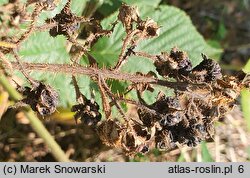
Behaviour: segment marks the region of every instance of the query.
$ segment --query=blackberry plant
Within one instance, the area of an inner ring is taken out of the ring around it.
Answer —
[[[30,15],[25,9],[21,10],[15,7],[24,6],[18,1],[12,2],[17,14],[21,19],[16,25],[14,30],[20,30],[23,20],[30,19],[27,31],[17,37],[6,34],[1,36],[0,46],[1,74],[11,79],[16,71],[21,71],[31,86],[16,85],[17,91],[21,93],[23,97],[14,107],[20,107],[20,103],[29,105],[36,114],[47,118],[56,111],[58,105],[70,105],[76,124],[83,124],[92,127],[106,145],[123,149],[126,154],[133,155],[139,152],[144,154],[155,148],[162,150],[170,150],[175,148],[177,144],[194,147],[204,140],[213,138],[214,123],[232,109],[241,90],[249,87],[248,75],[241,71],[240,75],[234,76],[223,75],[219,64],[211,58],[220,52],[207,45],[203,39],[193,27],[189,19],[178,10],[171,7],[161,6],[155,12],[146,7],[142,13],[139,12],[141,5],[135,6],[123,3],[118,12],[101,22],[95,19],[75,13],[71,8],[71,0],[67,0],[59,12],[58,1],[38,1],[28,1],[25,7],[33,7],[33,11]],[[45,50],[41,47],[46,44],[46,38],[49,43],[57,45],[50,53],[56,52],[54,57],[43,55],[37,57],[28,53],[34,48]],[[8,28],[7,23],[14,24],[13,18],[2,18],[1,33]],[[126,111],[125,105],[135,105],[137,113],[131,116]],[[56,77],[53,82],[47,73],[62,73]],[[43,16],[45,11],[52,11],[55,15],[51,17]],[[28,74],[32,71],[41,72],[40,77],[35,73]],[[180,17],[179,23],[174,25],[170,22],[175,22]],[[36,41],[35,35],[41,38],[41,41]],[[43,17],[44,23],[37,22]],[[191,29],[183,29],[187,24]],[[186,33],[192,34],[187,38]],[[13,16],[13,14],[4,14],[8,16]],[[188,43],[193,43],[190,48]],[[166,91],[172,91],[171,95]],[[178,29],[175,34],[174,28]],[[162,16],[162,12],[167,12]]]

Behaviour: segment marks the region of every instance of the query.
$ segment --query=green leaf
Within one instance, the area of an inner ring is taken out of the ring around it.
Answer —
[[[202,158],[202,162],[214,162],[214,161],[207,147],[206,142],[202,142],[201,145]]]
[[[35,32],[29,39],[22,44],[19,53],[24,61],[28,62],[45,63],[57,63],[64,64],[70,62],[70,58],[68,53],[66,50],[66,39],[64,36],[60,35],[54,38],[50,36],[48,32]],[[36,71],[30,73],[31,77],[35,78],[35,79],[44,81],[49,84],[53,87],[58,90],[60,98],[60,105],[65,107],[71,105],[75,102],[75,95],[73,86],[71,83],[71,76],[63,74],[60,74],[56,71],[53,73],[38,72]],[[54,16],[61,11],[67,0],[63,0],[58,6],[57,8],[52,11],[46,11],[41,14],[39,22],[40,24],[44,23],[44,19],[50,18]],[[78,77],[80,88],[84,94],[88,97],[90,97],[90,79],[85,76]],[[73,12],[77,13],[79,15],[82,11],[86,2],[85,0],[73,0],[71,8]],[[23,76],[20,74],[19,72],[19,76]]]
[[[250,91],[247,89],[243,89],[241,93],[241,103],[242,107],[243,115],[247,123],[248,130],[250,131],[250,108],[249,110],[250,102]],[[250,58],[248,62],[243,69],[244,72],[249,73],[250,73]]]
[[[212,47],[207,44],[203,38],[197,31],[193,25],[189,17],[184,12],[177,8],[169,6],[161,5],[156,11],[154,8],[140,6],[139,10],[143,18],[149,17],[156,21],[162,28],[159,37],[143,41],[137,48],[137,50],[141,50],[150,53],[154,54],[158,54],[162,51],[169,51],[172,47],[177,46],[188,53],[190,57],[193,64],[196,65],[202,60],[200,54],[204,53],[212,57],[220,53],[221,50]],[[105,37],[98,41],[98,43],[93,47],[92,52],[97,59],[99,63],[107,65],[114,65],[119,54],[119,51],[122,45],[122,40],[125,36],[124,29],[120,23],[119,25],[117,25],[111,38]],[[137,57],[131,57],[125,68],[123,69],[132,71],[136,69],[147,71],[150,67],[150,71],[154,68],[151,62]],[[111,16],[102,22],[104,28],[110,28],[110,23],[116,19],[117,13],[116,13]],[[133,67],[133,70],[130,68]],[[143,63],[143,70],[142,68]]]
[[[43,11],[40,16],[39,19],[38,24],[42,24],[44,23],[46,19],[51,18],[52,18],[62,10],[67,1],[68,0],[61,0],[60,2],[54,10],[50,11]],[[83,10],[85,7],[87,0],[72,0],[71,9],[72,13],[73,13],[80,16],[82,14]]]
[[[243,71],[247,73],[250,73],[250,59],[248,59],[248,61],[246,65],[244,66]]]
[[[160,0],[153,0],[155,1],[149,0],[139,0],[141,1],[135,0],[104,0],[104,2],[102,6],[98,9],[98,12],[102,14],[104,17],[108,16],[114,12],[121,6],[122,2],[127,3],[125,4],[135,5],[139,5],[148,6],[156,8],[159,4],[162,1]]]
[[[193,25],[189,17],[184,12],[177,8],[165,5],[159,6],[156,11],[153,7],[139,5],[139,9],[140,13],[144,19],[148,17],[152,18],[155,21],[161,26],[161,31],[159,37],[153,38],[144,41],[135,49],[139,51],[144,51],[153,54],[158,54],[162,51],[169,51],[172,47],[176,46],[188,53],[194,66],[198,64],[202,59],[200,54],[204,53],[211,57],[218,56],[221,52],[221,50],[212,47],[207,44],[203,38],[197,31]],[[104,37],[97,42],[91,50],[91,54],[95,57],[99,64],[99,66],[112,66],[116,63],[122,44],[123,39],[126,35],[123,27],[120,22],[115,28],[113,33],[110,38]],[[122,67],[122,71],[129,72],[141,72],[146,73],[150,71],[153,71],[157,73],[154,66],[152,61],[139,57],[129,57],[128,62]],[[110,28],[110,23],[114,22],[117,18],[117,12],[101,22],[104,28]],[[157,95],[157,89],[156,92],[143,95],[147,98],[151,98]]]
[[[21,47],[19,53],[22,57],[22,59],[28,62],[45,63],[69,63],[69,56],[66,50],[66,39],[62,36],[58,36],[55,38],[50,37],[49,32],[38,32],[33,35],[26,41],[24,43]],[[35,78],[35,79],[44,81],[52,86],[59,91],[60,96],[61,104],[65,106],[70,103],[75,99],[71,96],[75,96],[73,94],[74,89],[70,84],[71,80],[70,76],[67,76],[63,74],[53,73],[47,73],[34,71],[30,73],[31,77]]]

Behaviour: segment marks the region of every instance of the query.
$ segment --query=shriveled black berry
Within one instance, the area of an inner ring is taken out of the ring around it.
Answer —
[[[49,30],[50,35],[54,37],[58,35],[63,35],[67,37],[71,35],[77,30],[79,29],[80,25],[78,21],[77,20],[77,16],[71,12],[70,8],[70,4],[67,3],[63,9],[62,9],[60,13],[55,16],[55,17],[51,19],[47,19],[46,21],[47,23],[56,22],[57,24],[58,25],[50,29],[50,32]]]
[[[192,70],[192,66],[191,62],[189,58],[185,52],[180,50],[177,48],[173,48],[170,53],[170,57],[175,61],[178,63],[178,73],[185,76],[189,74],[188,73]]]
[[[205,129],[204,125],[200,124],[196,124],[198,125],[195,125],[195,130],[196,128],[198,132],[199,131],[201,133],[205,133]]]
[[[149,148],[146,144],[145,147],[144,145],[140,152],[145,154],[145,153],[149,152]]]
[[[136,143],[136,139],[134,134],[130,132],[129,132],[125,133],[125,134],[122,139],[123,139],[123,145],[124,149],[128,151],[132,151],[136,149],[137,145]]]
[[[139,118],[142,122],[144,126],[148,127],[152,127],[154,124],[156,120],[156,116],[152,113],[148,112],[147,110],[139,109],[137,111]]]
[[[72,112],[76,112],[74,116],[76,121],[80,118],[81,121],[85,124],[89,126],[92,125],[96,125],[101,119],[101,113],[99,111],[99,106],[95,101],[91,100],[87,100],[83,103],[82,103],[72,106]]]
[[[207,58],[208,57],[202,54],[203,60],[201,63],[194,68],[193,68],[192,72],[192,76],[196,81],[203,82],[211,82],[222,78],[221,69],[220,65],[215,61],[211,59]]]
[[[58,104],[58,99],[59,97],[57,92],[50,86],[37,81],[33,88],[27,87],[26,87],[22,89],[22,94],[26,97],[21,101],[23,102],[29,105],[30,105],[33,110],[38,112],[40,115],[44,116],[49,115],[55,112],[56,108]]]
[[[156,60],[154,64],[158,73],[162,76],[165,77],[172,77],[177,79],[181,79],[184,77],[182,76],[187,76],[191,71],[192,70],[192,66],[191,62],[189,58],[185,52],[180,50],[176,48],[173,48],[170,52],[170,54],[166,53],[162,53],[161,55],[157,56],[158,60]]]
[[[160,30],[160,26],[155,22],[151,19],[148,19],[144,21],[140,21],[138,24],[137,29],[138,29],[145,32],[144,36],[145,38],[149,38],[154,37],[159,35]]]
[[[161,55],[159,55],[158,54],[157,59],[154,63],[155,67],[156,67],[156,71],[162,76],[164,77],[168,77],[170,74],[175,73],[178,69],[178,63],[171,58],[168,53],[164,52],[162,52]]]
[[[171,96],[167,97],[164,95],[160,97],[159,97],[156,102],[152,105],[155,110],[162,114],[172,113],[170,112],[175,111],[181,110],[181,108],[180,103],[177,97],[173,97]]]
[[[173,139],[173,135],[171,131],[167,129],[163,130],[160,130],[156,132],[155,143],[156,148],[167,150],[167,149],[171,149],[175,147],[175,144]]]
[[[173,126],[179,123],[181,120],[182,119],[180,114],[178,113],[180,112],[175,112],[177,113],[169,114],[168,114],[162,117],[162,119],[160,121],[160,125],[163,126]]]
[[[194,136],[192,137],[190,137],[187,142],[187,146],[191,147],[195,147],[202,141],[200,139]]]

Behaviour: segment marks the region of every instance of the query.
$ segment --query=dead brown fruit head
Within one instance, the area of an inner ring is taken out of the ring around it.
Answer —
[[[99,111],[99,105],[92,99],[90,100],[86,99],[83,102],[72,106],[72,112],[75,112],[74,118],[75,116],[75,119],[76,123],[79,118],[82,122],[83,123],[89,126],[94,125],[95,125],[100,121],[102,116],[100,112]]]
[[[162,76],[165,77],[172,77],[177,79],[181,79],[186,76],[190,73],[192,69],[192,65],[190,60],[187,54],[183,51],[178,49],[178,48],[175,47],[171,49],[170,54],[166,53],[167,52],[162,52],[162,54],[157,56],[158,60],[156,60],[154,64],[156,67],[157,72]]]
[[[107,121],[103,121],[97,128],[97,132],[99,136],[103,143],[109,146],[120,147],[121,147],[122,127],[118,124],[120,123],[113,120],[105,120]]]
[[[38,2],[44,9],[45,10],[51,11],[55,9],[56,8],[56,4],[58,0],[38,0]]]
[[[55,16],[55,17],[51,19],[47,19],[46,22],[48,23],[52,23],[54,22],[58,24],[55,27],[51,28],[49,32],[51,36],[55,37],[58,35],[63,35],[67,37],[71,36],[72,35],[79,29],[80,25],[80,23],[79,23],[76,15],[72,13],[70,8],[70,4],[66,4],[64,8],[62,9],[60,13]]]
[[[195,81],[196,80],[198,82],[212,82],[218,79],[220,79],[222,78],[221,69],[219,65],[216,61],[213,60],[208,58],[208,57],[203,54],[202,53],[203,61],[201,63],[194,68],[192,70],[192,74],[191,74]]]
[[[144,37],[146,38],[150,38],[154,37],[159,36],[160,30],[160,28],[157,23],[153,20],[148,18],[148,19],[144,21],[140,21],[138,24],[138,25],[137,29],[141,30],[143,34]]]
[[[128,5],[123,3],[119,10],[118,19],[119,20],[121,21],[126,30],[126,33],[132,32],[131,31],[133,28],[133,22],[137,22],[136,23],[140,20],[139,13],[137,7],[131,6]]]
[[[51,86],[43,84],[42,82],[37,82],[37,85],[32,87],[33,88],[27,87],[25,87],[22,91],[22,92],[25,97],[22,101],[23,102],[29,105],[30,105],[33,110],[38,112],[41,116],[45,116],[50,115],[56,111],[56,106],[57,108],[59,98],[58,94]]]

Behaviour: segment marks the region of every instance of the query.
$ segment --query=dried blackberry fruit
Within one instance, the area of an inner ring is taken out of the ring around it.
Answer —
[[[175,47],[170,51],[170,57],[175,61],[178,63],[178,74],[186,76],[189,74],[192,69],[192,65],[190,60],[187,54],[185,53],[187,52],[182,51]],[[176,77],[174,76],[169,76],[172,77]]]
[[[109,146],[119,147],[121,143],[121,139],[122,133],[121,135],[122,130],[120,125],[118,124],[120,123],[113,120],[104,120],[97,128],[97,132],[100,138],[103,142],[104,143]]]
[[[221,70],[220,66],[217,62],[213,60],[208,58],[203,53],[202,55],[203,61],[192,70],[191,77],[193,79],[196,81],[201,82],[212,82],[222,78]]]
[[[149,147],[146,145],[144,145],[142,149],[139,151],[144,154],[145,154],[149,152]]]
[[[161,126],[165,127],[168,126],[173,126],[179,123],[182,119],[181,114],[178,112],[174,112],[176,113],[168,114],[164,115],[160,121],[159,121]]]
[[[178,66],[178,63],[171,58],[170,57],[168,53],[164,52],[162,52],[160,56],[159,54],[157,57],[157,59],[154,63],[155,67],[156,67],[156,71],[162,76],[164,77],[168,77],[169,75],[170,74],[177,70]]]
[[[138,25],[137,29],[142,30],[140,31],[144,32],[144,37],[146,38],[150,38],[154,37],[159,36],[160,28],[156,22],[155,23],[152,19],[148,19],[144,21],[140,21],[138,24]]]
[[[101,119],[101,113],[99,111],[99,105],[93,100],[89,100],[87,99],[83,102],[85,103],[82,103],[72,106],[72,112],[76,112],[74,116],[76,121],[80,118],[81,121],[85,124],[89,126],[92,125],[96,125]]]
[[[137,140],[135,134],[132,132],[126,132],[123,136],[122,140],[122,144],[123,148],[126,152],[131,153],[135,151],[137,147],[137,143],[136,142]]]
[[[152,113],[146,110],[142,109],[138,109],[137,111],[139,118],[142,122],[144,126],[148,127],[152,127],[156,121],[157,120],[155,114]]]
[[[183,77],[188,75],[192,69],[192,65],[190,60],[186,53],[185,52],[180,50],[177,48],[173,48],[170,52],[170,54],[166,53],[162,53],[161,55],[157,56],[158,60],[156,60],[154,64],[156,67],[157,72],[162,76],[165,77],[172,77],[178,79],[182,79]]]
[[[155,138],[155,147],[162,150],[168,150],[174,148],[176,146],[174,142],[172,132],[169,130],[160,130],[162,131],[157,131]]]
[[[189,138],[187,142],[187,146],[191,147],[195,147],[202,141],[200,139],[194,136],[193,136]]]
[[[58,94],[51,86],[43,84],[42,82],[35,81],[33,86],[32,88],[28,87],[25,87],[21,89],[17,89],[26,97],[22,100],[22,102],[27,104],[30,105],[33,110],[38,112],[40,115],[44,116],[49,115],[55,112],[56,108],[58,104]]]
[[[193,147],[197,146],[200,142],[206,139],[207,134],[206,129],[204,125],[199,123],[197,125],[197,123],[193,125],[187,129],[186,130],[186,136],[185,136],[187,140],[187,144],[189,147]]]
[[[56,22],[57,24],[58,25],[52,28],[51,28],[49,32],[51,36],[55,37],[58,35],[63,35],[67,37],[71,36],[75,31],[79,29],[80,26],[78,17],[74,14],[71,12],[70,7],[70,3],[67,3],[63,9],[62,9],[60,13],[55,16],[55,17],[51,19],[47,19],[46,21],[47,23]]]
[[[136,23],[140,20],[138,9],[136,7],[127,5],[128,4],[123,3],[119,10],[118,18],[122,23],[126,30],[126,33],[128,33],[132,30],[133,26],[133,22],[137,22]]]
[[[147,129],[142,127],[142,126],[138,124],[134,124],[136,125],[133,125],[133,129],[137,136],[139,136],[145,139],[146,140],[148,140],[150,138],[150,134],[148,133]]]
[[[161,92],[158,96],[158,97],[156,102],[152,104],[152,107],[158,112],[162,114],[164,114],[171,113],[171,112],[183,110],[182,109],[180,105],[180,103],[177,97],[173,97],[171,96],[167,97],[163,94]]]

